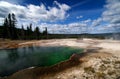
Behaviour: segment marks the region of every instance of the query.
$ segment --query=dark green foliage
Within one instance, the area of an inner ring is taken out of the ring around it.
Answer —
[[[13,35],[12,37],[13,33],[13,29],[11,17],[11,14],[8,14],[8,24],[7,24],[9,28],[10,36],[11,39],[13,39]]]
[[[24,26],[22,24],[21,34],[21,38],[19,38],[25,40],[25,33]]]
[[[16,15],[12,13],[12,27],[13,35],[12,39],[18,39],[18,36],[16,28],[17,20],[15,16]]]
[[[39,29],[40,28],[36,27],[34,32],[36,37],[36,39],[40,39],[40,34]]]
[[[13,14],[8,14],[8,17],[5,18],[3,26],[4,28],[3,27],[2,38],[4,38],[17,39],[18,37],[16,27],[16,23],[17,21],[15,17],[15,14],[11,13]]]
[[[8,20],[9,19],[5,18],[3,26],[4,26],[3,31],[3,38],[9,38],[10,36],[8,24]]]
[[[43,32],[43,36],[47,36],[42,38],[47,39],[48,39],[48,34],[47,27],[45,27],[45,30]]]
[[[39,29],[40,28],[36,27],[33,32],[32,25],[32,23],[30,23],[29,27],[28,25],[26,30],[25,31],[23,24],[21,27],[23,28],[20,29],[16,28],[17,21],[16,17],[14,13],[10,14],[10,12],[6,18],[5,18],[3,26],[0,26],[0,38],[10,39],[15,40],[17,39],[26,40],[39,39],[43,37],[47,38],[47,32],[48,34],[47,29],[47,27],[43,33],[40,33]]]

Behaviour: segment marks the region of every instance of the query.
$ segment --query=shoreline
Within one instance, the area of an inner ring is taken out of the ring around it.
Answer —
[[[33,79],[64,79],[68,79],[69,77],[68,73],[69,74],[75,74],[76,76],[82,77],[82,73],[81,75],[76,75],[78,72],[83,73],[84,72],[82,72],[85,67],[92,66],[92,63],[88,63],[91,62],[98,62],[98,60],[100,60],[99,62],[104,59],[105,62],[107,58],[108,59],[114,59],[111,61],[117,61],[120,65],[119,61],[120,63],[120,41],[106,40],[90,39],[82,39],[84,40],[78,39],[54,39],[50,40],[38,40],[21,42],[17,43],[17,46],[14,46],[13,44],[13,49],[15,47],[34,46],[65,46],[76,47],[85,49],[84,53],[83,53],[79,55],[73,54],[70,58],[70,59],[59,63],[53,66],[44,68],[39,67],[35,68],[28,68],[15,73],[12,75],[6,78],[5,79],[26,79],[26,78]],[[63,74],[68,78],[63,78]],[[74,71],[74,73],[70,72],[70,70]],[[81,71],[77,71],[76,73],[76,69]],[[5,78],[0,78],[1,79],[3,79]],[[113,49],[110,48],[114,47],[113,48]],[[67,67],[70,66],[72,67]],[[118,74],[120,73],[119,71]],[[8,44],[10,45],[12,44]],[[60,78],[59,77],[60,74]],[[10,47],[11,48],[12,46]],[[112,62],[111,63],[112,65]]]
[[[90,49],[85,52],[78,54],[73,54],[72,57],[71,55],[69,59],[56,64],[51,66],[45,67],[37,67],[27,68],[19,71],[15,73],[13,73],[13,75],[8,76],[0,78],[1,79],[5,79],[3,78],[7,79],[24,79],[28,78],[32,79],[31,78],[32,77],[35,75],[37,76],[35,77],[37,77],[41,76],[39,77],[44,78],[45,76],[45,79],[49,79],[50,78],[46,78],[46,76],[49,77],[49,75],[54,74],[60,73],[61,72],[65,72],[63,71],[68,70],[74,67],[82,65],[83,63],[89,61],[90,57],[98,58],[105,57],[110,57],[113,55],[111,54],[99,52],[96,50],[92,49],[92,50]],[[97,55],[96,53],[97,51]],[[104,56],[101,56],[102,55]],[[19,78],[18,77],[19,75]],[[35,78],[32,78],[33,79]]]
[[[85,38],[83,39],[55,39],[39,40],[12,40],[6,41],[8,40],[4,41],[0,40],[0,49],[9,49],[23,47],[38,46],[65,46],[74,47],[86,49],[98,49],[99,51],[103,51],[114,54],[115,55],[116,55],[120,56],[120,41],[118,40],[105,40],[93,39],[89,39]]]

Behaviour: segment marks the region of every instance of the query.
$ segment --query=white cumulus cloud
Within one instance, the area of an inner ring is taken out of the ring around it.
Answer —
[[[41,31],[43,31],[45,28],[46,26],[48,29],[49,33],[54,33],[61,34],[59,33],[66,34],[79,34],[84,32],[85,30],[86,32],[86,28],[87,24],[78,22],[74,22],[76,23],[64,24],[53,24],[41,23],[40,26]]]
[[[120,28],[120,0],[106,0],[106,5],[104,5],[105,9],[105,12],[104,10],[102,14],[100,18],[99,16],[99,18],[92,21],[92,25],[91,25],[93,29],[95,27],[93,26],[98,26],[99,28],[100,29],[105,31],[109,30],[107,31],[111,31],[114,30],[114,32],[119,31],[120,33],[120,30],[117,29]]]
[[[95,27],[93,26],[99,26],[101,24],[102,18],[99,18],[95,20],[94,19],[91,26]]]
[[[27,21],[25,20],[32,22],[37,22],[35,23],[43,21],[46,22],[52,22],[60,20],[64,20],[68,15],[67,12],[70,8],[71,7],[66,4],[61,4],[56,1],[54,1],[54,4],[57,6],[49,7],[51,6],[47,7],[43,4],[37,5],[30,4],[26,6],[18,5],[20,4],[15,4],[8,2],[4,1],[0,1],[0,18],[2,18],[8,15],[8,13],[15,13],[19,20],[22,21]]]
[[[110,22],[109,23],[108,27],[109,26],[114,27],[119,26],[120,28],[119,23],[120,25],[120,0],[107,0],[107,5],[105,5],[106,10],[103,12],[102,16],[104,21]]]

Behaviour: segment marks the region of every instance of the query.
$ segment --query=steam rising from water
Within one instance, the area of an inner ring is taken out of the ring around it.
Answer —
[[[113,34],[106,36],[106,39],[119,40],[120,40],[120,34],[118,33],[113,33]]]

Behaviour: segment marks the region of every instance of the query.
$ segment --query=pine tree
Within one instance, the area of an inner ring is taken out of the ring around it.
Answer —
[[[26,37],[26,39],[30,39],[29,34],[30,36],[29,28],[30,30],[29,26],[27,26]]]
[[[9,12],[8,17],[8,23],[10,35],[10,38],[13,39],[13,32],[12,25],[11,14]]]
[[[32,23],[30,23],[29,28],[29,38],[32,39],[33,37],[32,25]]]
[[[13,35],[13,39],[17,39],[18,37],[16,26],[16,24],[17,20],[15,15],[16,14],[12,13],[12,27]]]
[[[34,33],[35,31],[35,37],[36,39],[40,39],[39,36],[40,36],[40,32],[38,27],[36,27]]]
[[[7,18],[8,20],[7,25],[8,23],[9,31],[10,34],[9,35],[11,39],[18,39],[17,29],[16,28],[16,24],[17,20],[16,19],[15,14],[12,13],[12,14],[9,13]]]
[[[29,29],[32,33],[32,23],[31,23],[29,28],[31,29]]]
[[[14,13],[12,13],[12,25],[15,29],[16,25],[17,20],[16,17]]]
[[[47,26],[43,32],[43,36],[44,34],[46,36],[46,40],[48,37],[48,33]]]
[[[24,26],[22,24],[21,35],[21,39],[25,39],[25,33]]]
[[[11,14],[9,12],[8,17],[8,23],[9,27],[12,27],[12,23]]]
[[[3,31],[3,38],[10,38],[10,36],[8,24],[8,20],[9,19],[5,18],[3,26],[4,26]]]

